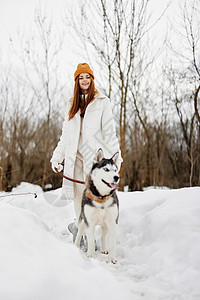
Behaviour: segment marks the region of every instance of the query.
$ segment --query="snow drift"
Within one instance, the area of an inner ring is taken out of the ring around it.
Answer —
[[[74,219],[73,203],[60,207],[55,207],[49,204],[59,194],[60,190],[43,193],[39,187],[22,182],[12,193],[22,193],[26,191],[38,192],[38,198],[29,195],[0,198],[0,239],[1,243],[0,252],[0,299],[7,300],[17,299],[28,300],[96,299],[122,299],[169,300],[195,300],[200,299],[200,207],[200,187],[169,190],[150,189],[144,192],[118,193],[120,204],[120,216],[117,240],[117,247],[118,265],[106,264],[106,256],[97,252],[97,257],[93,259],[88,259],[85,254],[75,247],[72,243],[72,238],[66,227]],[[6,194],[1,192],[1,196]]]

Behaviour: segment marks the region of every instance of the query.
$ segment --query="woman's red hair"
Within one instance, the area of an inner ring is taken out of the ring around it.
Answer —
[[[68,120],[71,120],[79,110],[80,108],[81,112],[81,117],[83,117],[86,109],[89,103],[93,101],[95,96],[99,93],[98,92],[95,87],[94,81],[92,77],[93,76],[90,76],[90,80],[91,80],[87,95],[87,97],[85,103],[84,102],[81,97],[82,94],[81,91],[79,84],[79,76],[77,76],[77,77],[75,80],[74,91],[74,95],[73,95],[71,108],[70,108],[68,116]]]

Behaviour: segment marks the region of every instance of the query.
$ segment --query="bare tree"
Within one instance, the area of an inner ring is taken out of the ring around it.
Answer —
[[[43,150],[41,154],[43,157],[43,175],[42,186],[44,189],[45,183],[45,179],[47,175],[47,168],[48,158],[47,154],[49,151],[51,141],[49,140],[50,123],[53,115],[52,112],[53,107],[56,111],[56,106],[60,101],[59,97],[61,97],[64,84],[59,81],[58,70],[59,69],[58,62],[58,58],[61,51],[64,38],[55,33],[55,29],[53,32],[53,23],[40,8],[35,11],[34,27],[27,38],[23,34],[19,34],[20,50],[14,50],[23,65],[23,71],[20,76],[19,72],[16,73],[16,80],[22,85],[28,87],[32,92],[31,109],[38,119],[40,121],[46,120],[43,129],[43,138],[42,142],[43,146]]]
[[[169,70],[169,76],[174,95],[171,95],[171,99],[173,99],[178,117],[180,122],[180,127],[182,131],[182,135],[186,146],[186,153],[189,164],[189,183],[191,187],[194,183],[194,174],[195,166],[198,162],[200,157],[198,148],[199,142],[199,124],[200,118],[199,112],[200,106],[199,102],[200,80],[200,59],[199,55],[200,47],[200,5],[199,1],[194,0],[184,1],[182,8],[181,24],[179,24],[179,29],[173,29],[177,31],[177,38],[180,42],[180,46],[184,51],[178,51],[174,45],[171,49],[175,55],[171,70]]]
[[[189,70],[194,78],[192,79],[196,81],[196,85],[194,93],[194,110],[199,123],[200,123],[200,106],[198,98],[199,98],[200,84],[200,59],[199,55],[200,47],[200,40],[199,42],[200,36],[200,5],[199,1],[195,0],[191,0],[189,1],[185,1],[182,9],[183,21],[183,28],[185,32],[185,37],[187,42],[189,54],[186,58],[189,62],[190,65]]]
[[[145,65],[143,60],[145,55],[145,51],[149,51],[145,45],[147,33],[153,25],[149,25],[149,18],[148,7],[150,0],[137,1],[133,0],[128,1],[116,0],[108,1],[102,0],[100,1],[85,1],[79,2],[80,15],[75,14],[66,12],[67,25],[72,27],[79,38],[85,50],[89,53],[91,49],[98,55],[98,61],[100,61],[103,72],[102,88],[109,97],[115,102],[115,106],[119,107],[119,132],[122,157],[125,157],[126,150],[127,120],[132,112],[132,107],[137,103],[132,100],[133,89],[130,87],[139,84],[145,68],[151,63],[152,57]],[[122,164],[121,171],[121,178],[120,182],[122,188],[124,184],[124,167]],[[78,23],[76,22],[77,18],[81,21]],[[90,60],[91,53],[87,55]],[[91,25],[95,22],[95,26]],[[139,118],[141,122],[143,118]]]

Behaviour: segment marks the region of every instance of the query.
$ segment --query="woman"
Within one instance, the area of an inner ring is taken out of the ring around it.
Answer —
[[[87,63],[79,63],[74,74],[75,85],[74,88],[74,94],[67,105],[67,111],[66,118],[63,123],[62,134],[59,142],[53,153],[51,160],[53,171],[56,167],[60,172],[63,167],[61,164],[65,159],[64,166],[64,174],[69,177],[84,181],[92,166],[93,159],[97,150],[102,147],[105,157],[109,158],[118,151],[120,152],[118,141],[116,137],[115,126],[109,99],[101,94],[95,89],[93,72]],[[80,213],[82,193],[85,187],[84,185],[77,183],[73,183],[63,178],[62,192],[59,199],[67,200],[74,199],[74,205],[76,217],[78,221]],[[122,161],[120,154],[118,164],[119,169]]]

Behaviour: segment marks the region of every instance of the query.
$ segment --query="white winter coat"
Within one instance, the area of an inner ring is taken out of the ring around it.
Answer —
[[[83,166],[84,180],[91,168],[96,151],[102,147],[105,158],[109,158],[118,151],[120,152],[118,163],[119,169],[122,161],[121,154],[118,141],[116,136],[115,125],[111,107],[110,100],[105,96],[99,95],[87,106],[82,125],[82,133],[83,145],[82,149],[79,149],[83,157]],[[51,162],[56,161],[61,164],[64,159],[64,174],[69,177],[73,178],[75,162],[78,146],[80,133],[81,119],[79,111],[72,119],[68,121],[68,113],[71,106],[71,101],[69,101],[67,105],[67,110],[65,119],[63,123],[62,134],[59,142],[53,153],[51,160]],[[72,199],[74,195],[72,182],[68,181],[63,186],[62,190],[63,198]]]

